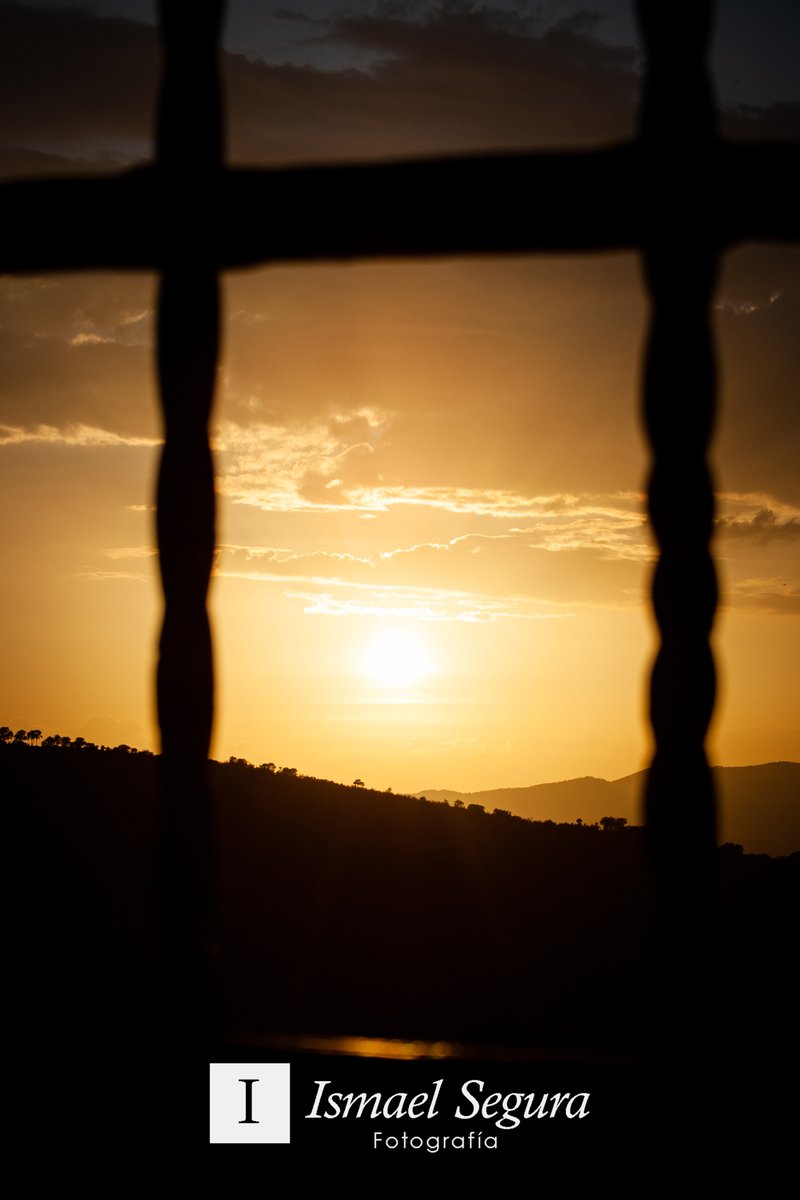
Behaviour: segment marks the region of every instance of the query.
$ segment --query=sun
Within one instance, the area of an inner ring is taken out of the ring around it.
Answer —
[[[422,639],[414,633],[397,630],[382,631],[368,645],[362,660],[362,670],[376,686],[388,689],[407,689],[418,685],[434,668]]]

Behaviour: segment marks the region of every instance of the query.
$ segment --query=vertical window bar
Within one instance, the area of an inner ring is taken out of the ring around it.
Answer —
[[[709,200],[717,150],[715,112],[705,61],[714,6],[708,0],[685,7],[641,0],[636,4],[647,56],[641,123],[647,229],[643,243],[644,269],[652,303],[644,371],[644,420],[652,452],[648,510],[659,551],[651,595],[661,640],[651,677],[650,714],[656,747],[646,784],[645,807],[654,891],[651,1039],[656,1058],[668,1072],[679,1062],[707,1063],[712,1040],[715,920],[714,877],[715,800],[704,743],[715,700],[715,667],[709,641],[717,602],[717,583],[710,547],[714,515],[714,493],[707,455],[716,407],[716,369],[710,315],[719,251]]]
[[[157,867],[159,945],[158,984],[171,1039],[191,1041],[210,1026],[208,958],[212,919],[212,847],[208,760],[213,711],[213,668],[211,638],[206,603],[215,542],[215,503],[213,465],[208,435],[219,349],[220,305],[216,266],[196,235],[199,213],[204,223],[215,221],[214,203],[222,160],[223,122],[217,46],[224,5],[222,0],[199,0],[189,9],[178,0],[162,0],[160,7],[164,66],[157,127],[157,166],[168,241],[163,248],[163,271],[159,289],[157,367],[165,437],[158,478],[156,522],[164,606],[156,684],[162,755],[161,823]]]

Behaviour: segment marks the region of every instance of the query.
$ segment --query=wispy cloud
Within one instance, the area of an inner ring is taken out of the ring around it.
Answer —
[[[158,552],[156,548],[151,546],[137,546],[133,547],[127,547],[106,549],[104,552],[105,556],[111,559],[118,560],[144,558],[156,556]]]
[[[348,552],[321,550],[303,552],[282,548],[247,546],[231,544],[223,544],[218,548],[220,556],[243,555],[246,561],[265,562],[278,565],[329,561],[333,563],[356,563],[372,565],[373,559],[369,557],[360,557]]]
[[[590,23],[563,23],[547,31],[501,5],[429,4],[374,5],[360,15],[338,5],[321,24],[302,25],[302,38],[287,24],[286,5],[272,34],[272,54],[278,44],[279,62],[264,62],[268,47],[258,44],[258,56],[225,55],[234,158],[251,162],[423,152],[504,145],[604,141],[632,131],[636,82],[633,49],[611,46],[593,36]],[[154,27],[117,18],[111,20],[71,7],[0,6],[0,44],[13,48],[14,64],[36,63],[39,70],[6,69],[0,76],[0,139],[10,144],[96,164],[114,152],[128,160],[148,154],[150,137],[149,116],[158,78],[158,42]],[[59,73],[59,104],[47,104],[40,81],[65,63],[71,67]],[[277,18],[263,5],[267,28]]]
[[[124,580],[140,582],[146,582],[147,578],[143,573],[109,570],[105,570],[94,568],[87,568],[74,573],[75,578],[87,579],[102,582],[117,580]]]
[[[78,348],[105,345],[140,345],[149,341],[150,331],[145,324],[153,315],[153,309],[149,307],[127,308],[109,304],[107,311],[100,315],[88,315],[85,309],[80,308],[72,314],[72,324],[78,328],[65,339],[70,346]]]
[[[525,494],[519,491],[434,485],[364,484],[351,478],[365,470],[358,456],[377,454],[392,425],[393,413],[361,409],[292,427],[263,425],[245,428],[230,422],[219,433],[220,491],[270,511],[304,514],[302,543],[276,545],[232,542],[217,547],[214,575],[278,588],[312,615],[360,615],[436,621],[484,622],[558,617],[594,608],[632,608],[647,603],[647,565],[657,554],[644,510],[645,499],[639,492]],[[732,543],[756,545],[796,540],[800,534],[800,511],[764,493],[726,493],[719,497],[718,535]],[[737,558],[730,550],[728,604],[771,612],[792,612],[794,585],[738,579]],[[108,548],[104,557],[120,562],[154,556],[151,544]],[[434,535],[428,540],[395,541],[399,532],[414,528],[419,522]],[[376,518],[352,544],[353,515]],[[765,576],[786,569],[780,560],[761,566]],[[82,444],[104,444],[96,433],[83,436]],[[339,513],[345,522],[330,522],[324,514]],[[332,495],[322,503],[311,493]]]
[[[717,530],[722,537],[740,540],[744,539],[763,545],[778,541],[793,541],[800,538],[800,509],[788,504],[781,503],[774,498],[763,494],[730,494],[720,497],[724,511],[717,521]]]
[[[124,310],[120,317],[120,322],[122,326],[127,327],[137,324],[149,318],[153,315],[153,310],[149,307],[132,310]]]
[[[291,426],[265,423],[242,426],[230,421],[221,423],[212,444],[219,455],[218,491],[238,503],[278,512],[372,508],[350,493],[376,482],[373,458],[375,448],[384,438],[392,420],[392,414],[369,408],[362,408],[345,414],[334,414],[326,420],[315,420]]]
[[[740,580],[733,584],[722,597],[723,603],[734,608],[749,610],[771,615],[792,616],[800,614],[800,588],[779,577],[761,579],[757,578]]]
[[[0,424],[0,445],[17,445],[33,443],[74,447],[147,447],[161,445],[161,439],[120,434],[102,429],[80,424],[66,426],[62,428],[50,425],[39,424],[29,428]]]
[[[569,511],[576,516],[586,515],[592,510],[584,507],[585,499],[576,495],[528,495],[507,489],[427,486],[379,486],[367,489],[361,488],[352,489],[349,496],[355,506],[382,512],[397,506],[420,506],[458,514],[492,517],[503,520],[530,520],[550,518]],[[631,513],[625,512],[625,519],[631,519]],[[635,523],[642,524],[638,518]]]
[[[87,332],[81,331],[68,338],[69,344],[74,347],[80,347],[88,345],[110,344],[116,340],[110,336],[105,336],[92,332]]]
[[[341,616],[353,615],[434,621],[491,622],[503,619],[543,619],[572,615],[567,605],[525,594],[504,594],[500,585],[496,592],[430,583],[422,571],[410,582],[401,582],[390,559],[379,555],[373,560],[335,552],[317,551],[303,554],[262,548],[221,546],[214,574],[219,577],[280,586],[288,598],[301,601],[308,615]]]
[[[545,611],[536,609],[537,601],[531,599],[514,602],[434,589],[375,589],[368,595],[335,596],[329,593],[286,592],[287,597],[304,601],[305,614],[339,617],[348,616],[363,616],[432,622],[453,621],[473,623],[489,623],[509,619],[535,620],[564,618],[575,615],[567,611]]]
[[[530,549],[542,549],[554,553],[565,551],[588,550],[610,559],[619,558],[647,562],[655,556],[655,549],[646,536],[646,520],[643,514],[626,510],[582,504],[575,497],[575,503],[546,515],[534,524],[523,527],[513,527],[497,533],[472,533],[459,535],[443,543],[422,543],[381,553],[380,559],[387,560],[423,551],[449,552],[453,550],[466,551],[473,555],[479,555],[492,547],[492,543],[513,542]]]
[[[729,312],[736,316],[748,316],[774,305],[780,298],[783,290],[779,289],[771,293],[765,300],[735,300],[723,298],[713,304],[716,311]]]
[[[0,291],[3,301],[13,304],[27,301],[43,292],[50,292],[58,290],[62,285],[57,281],[49,278],[34,277],[28,278],[18,278],[11,276],[3,276],[0,280]]]
[[[352,614],[402,616],[430,620],[492,621],[502,618],[542,619],[589,606],[628,607],[642,602],[642,586],[637,565],[625,557],[614,559],[595,549],[555,553],[529,544],[526,538],[511,534],[488,537],[477,535],[456,538],[448,543],[426,543],[364,555],[328,550],[297,552],[264,547],[220,546],[214,572],[219,577],[303,589],[285,594],[305,601],[308,613],[332,615]]]
[[[644,527],[643,498],[638,493],[622,492],[609,496],[568,494],[532,495],[511,489],[431,484],[406,484],[384,478],[385,451],[391,444],[391,431],[397,415],[387,410],[363,408],[291,426],[265,423],[242,426],[230,421],[222,423],[213,443],[219,455],[217,490],[234,502],[272,512],[349,512],[368,516],[415,507],[456,515],[494,518],[501,521],[543,522],[527,532],[542,535],[555,550],[560,532],[564,548],[606,537],[619,551],[626,542],[633,557],[647,556],[634,546],[633,532]],[[558,518],[564,518],[569,522],[558,529]]]

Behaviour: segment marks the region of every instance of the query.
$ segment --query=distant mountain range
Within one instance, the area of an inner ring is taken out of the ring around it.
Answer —
[[[747,852],[783,855],[800,850],[800,763],[776,762],[749,766],[714,768],[720,808],[718,841],[740,843]],[[640,772],[612,781],[589,777],[523,787],[495,789],[470,793],[431,788],[419,793],[431,800],[461,801],[483,805],[487,811],[500,808],[529,819],[594,823],[606,816],[624,817],[632,824],[643,824],[640,808],[645,772]]]

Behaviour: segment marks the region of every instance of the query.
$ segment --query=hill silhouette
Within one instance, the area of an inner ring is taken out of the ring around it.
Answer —
[[[717,767],[713,768],[719,802],[719,842],[740,843],[747,852],[783,855],[800,850],[800,763],[776,762],[742,767]],[[528,819],[594,823],[609,813],[625,817],[631,824],[641,823],[640,802],[643,792],[645,772],[640,772],[612,781],[589,777],[523,787],[492,789],[469,793],[431,788],[419,793],[431,799],[481,804],[488,809],[501,807]]]
[[[228,1029],[373,1035],[478,1043],[528,1043],[628,1050],[637,1044],[643,1016],[643,969],[649,902],[643,831],[613,823],[601,827],[543,822],[319,780],[240,761],[211,765],[217,835],[219,975],[223,1022]],[[0,779],[18,822],[15,845],[22,868],[16,899],[24,915],[28,957],[19,977],[27,989],[27,1011],[51,1028],[55,1017],[87,1040],[141,1018],[142,990],[153,956],[151,882],[156,828],[158,758],[129,750],[14,744],[0,746]],[[781,1044],[788,1025],[790,955],[800,856],[774,859],[727,845],[718,854],[724,908],[721,951],[738,1042],[748,1028]]]

